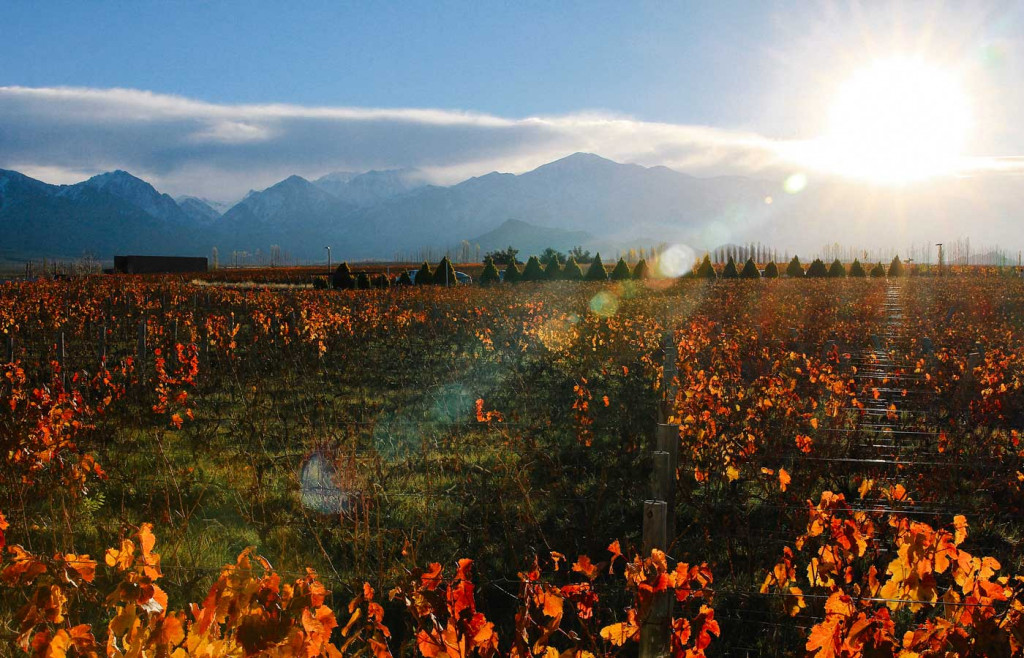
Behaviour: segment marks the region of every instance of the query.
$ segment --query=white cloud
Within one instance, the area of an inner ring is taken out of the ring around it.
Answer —
[[[236,198],[248,190],[294,173],[314,177],[333,170],[408,167],[424,169],[436,182],[449,183],[493,170],[521,172],[576,151],[594,152],[619,161],[674,166],[695,173],[752,173],[779,164],[776,143],[761,136],[707,127],[656,123],[592,112],[561,116],[512,119],[472,112],[414,108],[309,107],[285,104],[226,105],[133,89],[37,88],[0,86],[0,167],[18,169],[53,182],[64,182],[112,168],[123,168],[158,183],[171,194],[188,193],[223,199]]]
[[[435,182],[447,184],[494,170],[519,173],[577,151],[591,152],[622,162],[667,166],[698,175],[734,174],[775,176],[798,167],[799,142],[772,139],[754,133],[703,126],[651,122],[597,112],[513,119],[472,112],[415,108],[308,107],[288,104],[215,104],[177,96],[130,89],[0,87],[0,168],[16,169],[50,182],[71,182],[115,167],[133,172],[173,195],[192,194],[220,200],[235,200],[251,188],[259,189],[292,174],[315,177],[331,171],[410,167],[422,169]],[[974,162],[975,171],[1020,171],[1019,161],[980,158]]]

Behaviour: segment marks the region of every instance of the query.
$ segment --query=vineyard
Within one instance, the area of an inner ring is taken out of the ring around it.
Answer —
[[[424,286],[352,291],[220,286],[165,277],[98,277],[0,284],[0,445],[0,644],[10,656],[447,656],[577,658],[638,655],[652,615],[663,619],[673,655],[1008,656],[1024,653],[1024,445],[1024,281],[967,273],[863,279],[701,281],[696,279],[445,287]],[[664,546],[646,551],[642,513],[651,498],[672,501]],[[668,427],[671,485],[656,483],[667,452],[655,448]]]

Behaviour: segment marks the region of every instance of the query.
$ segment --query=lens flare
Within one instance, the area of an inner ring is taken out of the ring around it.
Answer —
[[[608,291],[601,291],[594,296],[590,302],[590,309],[597,316],[606,318],[614,316],[618,309],[619,305],[618,298],[612,293]]]
[[[659,256],[656,271],[659,276],[667,278],[677,278],[691,271],[696,261],[696,252],[688,246],[681,244],[674,244],[667,248]]]
[[[808,180],[806,175],[802,172],[798,172],[788,176],[783,185],[784,190],[789,194],[796,194],[802,191],[806,188]]]

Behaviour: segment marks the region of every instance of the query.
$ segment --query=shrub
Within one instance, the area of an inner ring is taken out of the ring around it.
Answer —
[[[433,284],[445,286],[443,285],[453,286],[457,284],[457,279],[455,275],[455,269],[446,255],[440,262],[433,275]]]
[[[347,262],[342,262],[336,269],[332,277],[332,287],[336,289],[353,289],[356,283]]]
[[[521,274],[517,264],[514,261],[509,263],[504,271],[504,282],[511,284],[517,283],[521,278]]]
[[[803,268],[797,256],[794,256],[787,267],[786,272],[786,276],[796,278],[805,276]]]
[[[328,287],[328,279],[324,276],[318,276],[313,279],[313,288],[316,290],[326,290]]]
[[[807,271],[806,276],[812,278],[825,278],[828,274],[828,270],[823,262],[819,258],[815,258]]]
[[[531,256],[528,260],[524,268],[521,278],[522,281],[527,282],[532,282],[541,281],[545,279],[544,273],[538,258],[535,256]]]
[[[579,281],[583,279],[583,273],[576,260],[575,257],[570,257],[565,266],[562,272],[562,277],[564,280],[575,281]]]
[[[607,281],[607,273],[603,265],[599,252],[597,252],[585,276],[585,280],[590,281]]]
[[[433,274],[428,263],[424,261],[417,273],[413,282],[418,286],[427,285],[433,285]]]
[[[407,271],[403,271],[398,279],[397,284],[401,286],[412,286],[413,284],[412,279]]]
[[[779,278],[780,274],[777,264],[773,260],[767,264],[764,273],[764,277],[767,278],[773,278],[771,279]]]
[[[752,258],[748,258],[744,265],[742,270],[740,273],[740,278],[747,279],[760,279],[761,274]]]
[[[827,276],[830,278],[842,278],[847,276],[846,270],[838,258],[836,258],[828,269]]]
[[[859,261],[859,259],[855,259],[850,269],[849,274],[850,277],[863,278],[867,276],[867,274]]]
[[[550,281],[559,279],[561,274],[561,269],[559,265],[558,257],[552,256],[544,269],[544,278]]]
[[[904,275],[904,268],[902,263],[898,255],[893,258],[893,259],[889,267],[888,272],[888,277],[900,277]]]
[[[631,273],[627,263],[621,257],[616,264],[610,276],[611,280],[618,281],[627,280],[631,278]]]
[[[880,262],[875,266],[873,267],[869,275],[874,278],[882,278],[886,276],[886,270],[884,266]]]
[[[710,260],[710,257],[706,254],[696,273],[697,278],[706,279],[717,279],[717,274]]]
[[[370,289],[370,278],[365,272],[361,272],[358,276],[356,280],[356,288],[360,290],[366,290]]]
[[[492,257],[488,256],[485,260],[485,266],[480,278],[480,284],[486,286],[500,282],[500,275]]]
[[[722,275],[722,279],[735,279],[739,277],[739,273],[736,266],[734,259],[730,256],[723,270]]]
[[[632,274],[632,278],[636,280],[644,280],[649,278],[649,271],[647,263],[645,259],[641,258],[634,267]]]
[[[391,282],[389,278],[386,274],[382,274],[374,278],[374,287],[382,289],[389,289],[391,285]]]

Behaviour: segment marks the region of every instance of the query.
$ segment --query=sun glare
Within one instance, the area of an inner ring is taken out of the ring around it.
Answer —
[[[842,175],[891,184],[901,184],[940,175],[956,173],[960,169],[971,127],[970,103],[966,92],[955,75],[917,59],[900,57],[879,61],[858,71],[840,87],[831,107],[826,135],[813,145],[811,155],[819,167]]]

